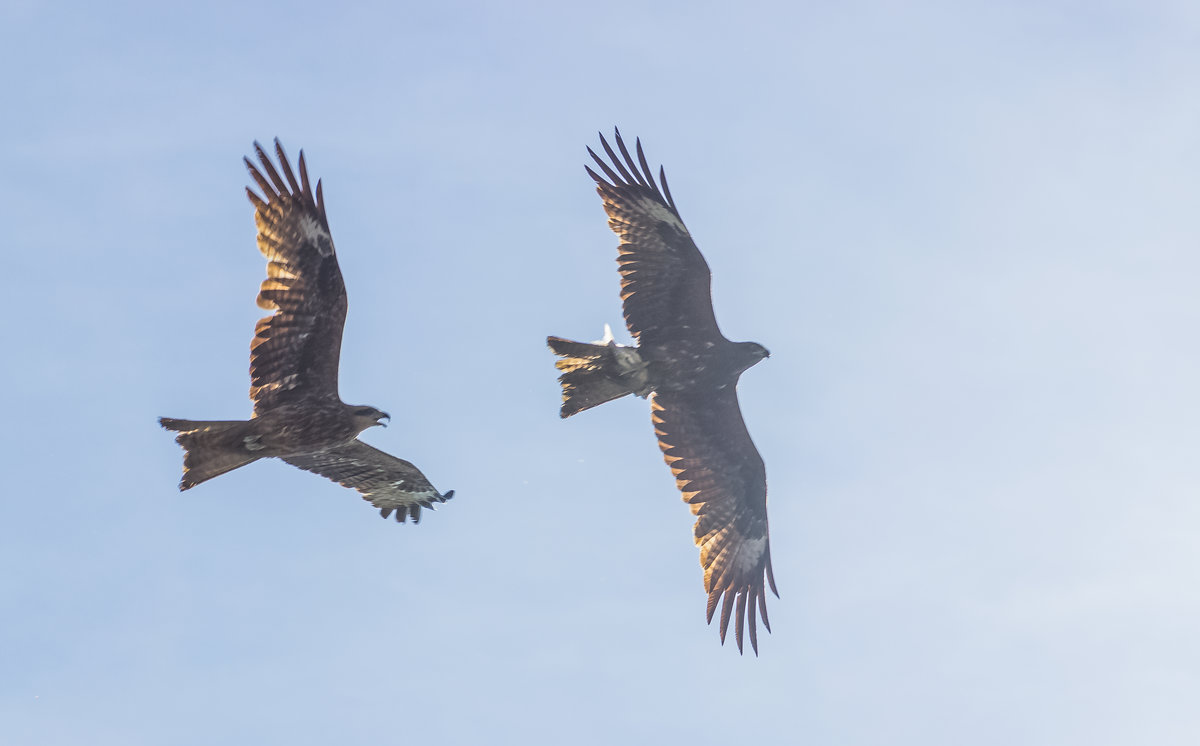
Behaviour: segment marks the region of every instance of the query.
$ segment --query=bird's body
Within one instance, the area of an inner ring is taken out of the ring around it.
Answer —
[[[182,486],[185,490],[218,474],[200,476],[207,471],[201,468],[204,461],[215,451],[243,455],[252,459],[271,457],[283,458],[307,454],[349,444],[365,429],[377,423],[369,421],[371,414],[355,415],[356,410],[366,409],[348,406],[339,401],[318,401],[306,405],[286,404],[270,409],[245,421],[195,421],[161,417],[160,422],[165,428],[182,433],[177,439],[193,455],[194,466],[187,468]]]
[[[161,426],[180,433],[175,440],[186,449],[181,491],[261,458],[276,457],[358,490],[387,517],[395,510],[397,520],[419,519],[420,509],[450,498],[454,492],[438,493],[414,465],[358,441],[358,434],[390,417],[372,406],[346,404],[340,398],[337,385],[341,340],[348,303],[325,211],[321,183],[311,190],[303,152],[300,156],[298,181],[280,145],[276,142],[279,171],[259,144],[254,143],[260,166],[244,159],[263,196],[246,189],[255,210],[259,248],[269,262],[257,301],[260,307],[274,312],[258,321],[251,347],[250,396],[254,403],[253,418],[243,421],[199,421],[160,417]]]
[[[292,404],[280,405],[249,421],[255,431],[246,442],[249,449],[261,449],[265,455],[283,457],[304,454],[350,443],[365,429],[375,424],[369,421],[372,413],[356,414],[357,408],[338,402],[317,402],[302,405]]]
[[[646,343],[638,347],[641,357],[647,361],[649,383],[655,391],[687,391],[701,389],[720,389],[735,384],[740,374],[764,358],[755,343],[736,343],[723,339],[712,341],[682,339],[667,343]]]
[[[587,168],[603,200],[611,228],[621,239],[618,256],[624,317],[637,346],[618,345],[607,328],[603,339],[588,344],[550,336],[547,341],[556,356],[563,396],[560,416],[566,417],[625,395],[652,396],[652,417],[661,450],[696,518],[695,541],[700,548],[710,622],[718,604],[722,605],[720,628],[722,642],[736,605],[735,634],[740,651],[747,604],[751,645],[757,653],[756,615],[760,614],[769,631],[765,600],[766,584],[775,592],[767,529],[765,468],[744,424],[735,392],[740,375],[768,355],[766,348],[754,342],[733,342],[721,335],[712,307],[710,269],[683,224],[660,168],[661,191],[637,142],[635,162],[618,133],[615,140],[621,156],[601,137],[607,160],[588,150],[604,175]]]

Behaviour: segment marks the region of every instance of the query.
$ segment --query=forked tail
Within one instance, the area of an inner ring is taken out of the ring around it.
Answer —
[[[184,470],[179,489],[183,491],[203,482],[261,458],[248,450],[246,437],[249,433],[249,421],[196,421],[161,417],[158,422],[166,429],[179,432],[176,442],[185,449]]]
[[[612,340],[611,331],[606,324],[604,338],[596,343],[583,343],[552,336],[547,338],[548,345],[559,358],[555,364],[562,373],[559,377],[562,388],[562,402],[560,416],[564,418],[631,393],[644,397],[651,391],[647,378],[646,365],[636,348],[617,345]]]

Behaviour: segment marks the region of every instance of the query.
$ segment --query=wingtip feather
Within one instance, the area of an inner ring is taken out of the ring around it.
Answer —
[[[740,655],[744,653],[743,642],[743,634],[745,618],[746,604],[746,592],[743,590],[735,593],[737,601],[736,600],[735,638]]]
[[[720,637],[722,645],[724,644],[731,614],[733,610],[736,595],[727,591],[724,594],[724,600],[722,605],[720,623]]]

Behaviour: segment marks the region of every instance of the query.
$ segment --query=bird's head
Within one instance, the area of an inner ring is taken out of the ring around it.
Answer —
[[[386,427],[387,423],[382,420],[390,420],[390,415],[374,407],[368,406],[356,406],[351,408],[351,415],[360,432],[370,427],[377,425]]]
[[[762,360],[770,357],[769,351],[761,344],[754,342],[737,342],[743,365],[740,370],[746,370]]]

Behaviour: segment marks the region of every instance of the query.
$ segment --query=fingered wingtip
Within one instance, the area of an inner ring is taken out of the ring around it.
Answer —
[[[764,590],[748,587],[740,590],[732,588],[715,588],[710,593],[706,611],[707,623],[711,624],[719,605],[721,609],[718,627],[721,645],[724,645],[730,626],[734,631],[734,638],[740,655],[744,655],[745,649],[744,644],[747,630],[751,649],[755,657],[759,656],[757,641],[757,622],[760,617],[766,632],[771,632],[769,620],[767,616]],[[749,611],[749,619],[746,618],[747,607]]]

